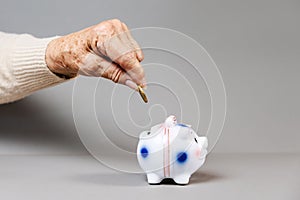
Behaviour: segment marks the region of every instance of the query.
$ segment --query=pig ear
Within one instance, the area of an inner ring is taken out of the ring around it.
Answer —
[[[179,130],[178,136],[179,135],[181,139],[189,139],[191,136],[191,130],[188,128],[184,127],[180,127]]]
[[[155,134],[162,126],[164,124],[158,124],[154,126],[153,126],[150,131],[151,131],[151,133]]]

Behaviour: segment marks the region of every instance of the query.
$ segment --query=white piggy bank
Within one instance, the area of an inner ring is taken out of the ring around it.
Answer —
[[[137,148],[137,157],[140,165],[147,175],[148,184],[157,184],[166,178],[171,178],[178,184],[188,184],[190,177],[196,170],[202,166],[205,161],[207,150],[208,142],[206,137],[199,137],[189,125],[181,124],[177,123],[175,116],[169,116],[164,123],[153,126],[150,131],[145,131],[140,134],[139,141]]]

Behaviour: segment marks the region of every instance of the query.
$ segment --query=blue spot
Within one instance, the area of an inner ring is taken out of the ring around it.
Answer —
[[[148,149],[146,147],[142,147],[144,148],[141,148],[140,153],[141,151],[141,155],[144,159],[145,158],[148,156]]]
[[[185,152],[181,152],[177,154],[177,162],[182,163],[183,163],[187,160],[188,156],[189,155]]]
[[[189,127],[187,125],[178,123],[177,125],[183,127]]]

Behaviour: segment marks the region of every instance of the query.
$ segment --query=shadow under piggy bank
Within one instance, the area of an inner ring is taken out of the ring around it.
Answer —
[[[189,183],[190,184],[179,184],[175,182],[172,178],[168,178],[161,180],[163,181],[157,184],[150,184],[153,185],[177,185],[184,186],[189,185],[200,184],[202,183],[215,181],[223,178],[223,177],[215,173],[211,172],[207,172],[199,171],[200,172],[195,172],[191,177]]]

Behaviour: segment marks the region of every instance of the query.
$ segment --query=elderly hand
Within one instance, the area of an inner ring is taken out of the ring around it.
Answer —
[[[69,77],[74,77],[78,74],[89,76],[102,77],[107,78],[117,83],[125,84],[126,85],[133,89],[137,89],[137,84],[143,87],[146,85],[144,74],[144,70],[140,64],[144,57],[142,52],[136,41],[132,37],[126,25],[119,20],[114,19],[112,20],[104,21],[99,24],[71,34],[52,40],[48,45],[46,52],[46,62],[48,67],[52,72]]]

